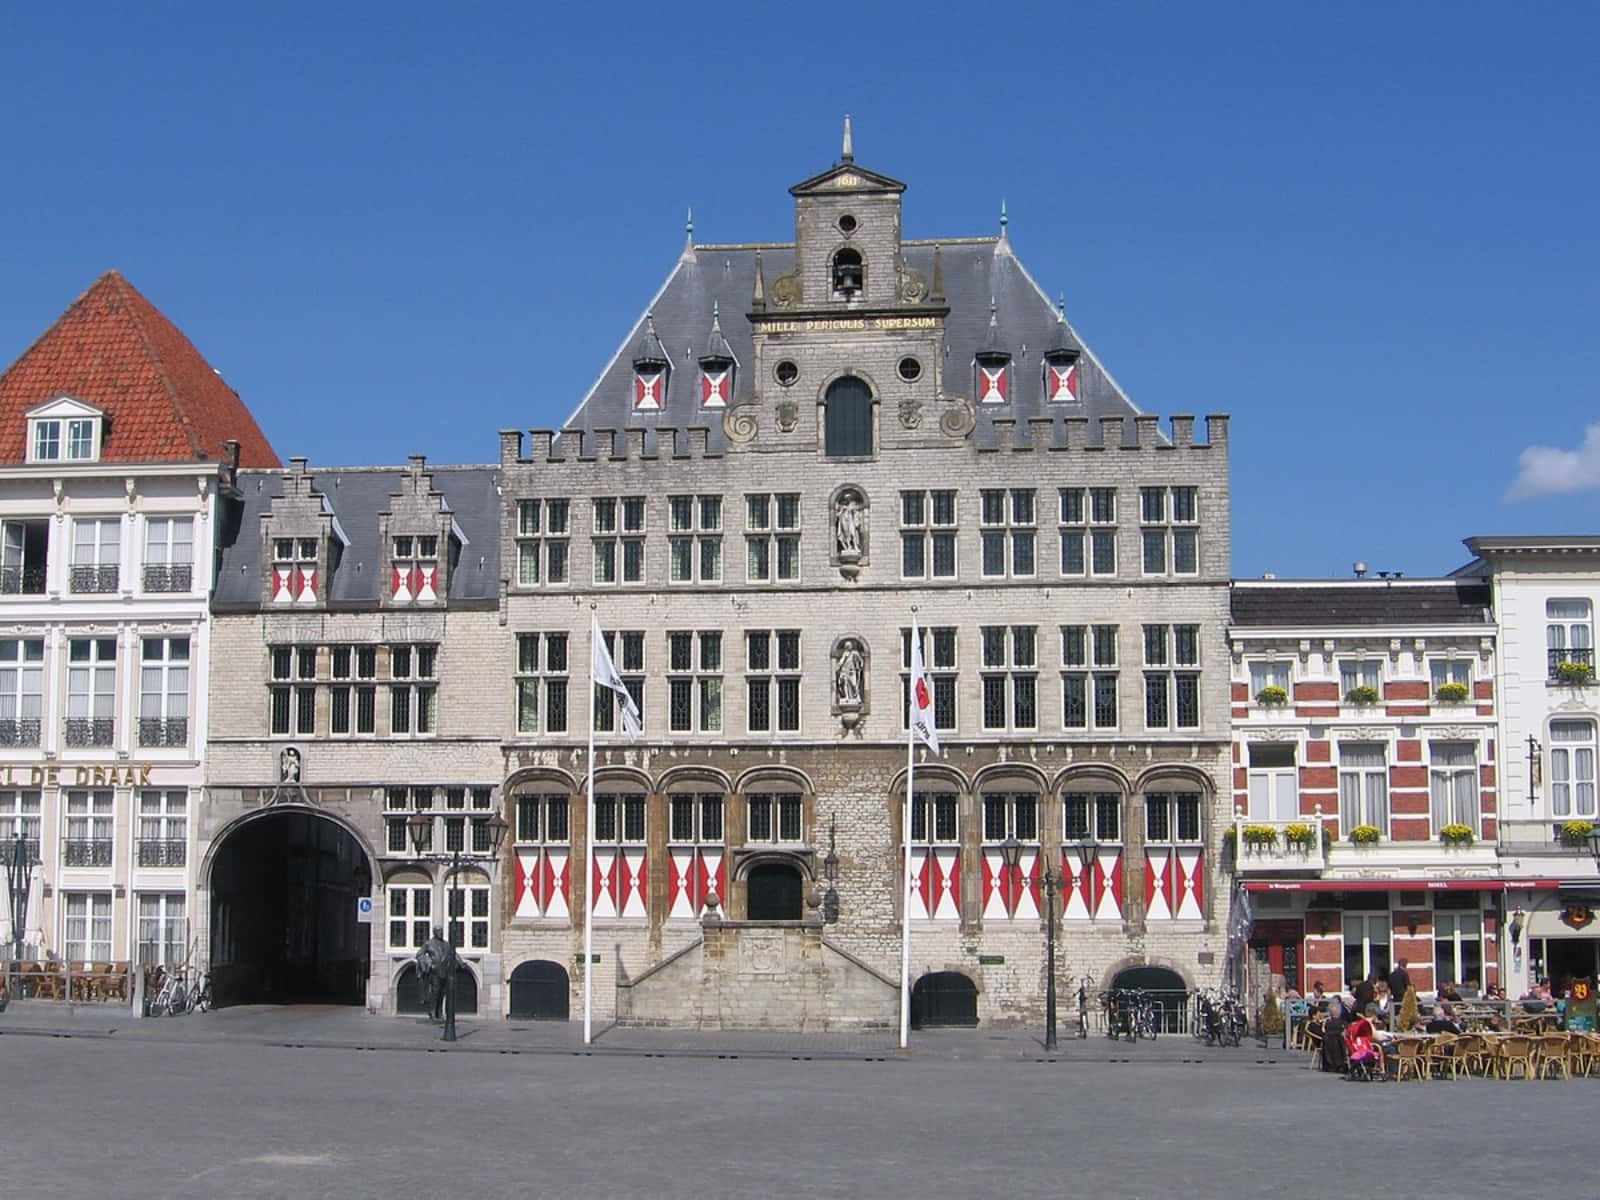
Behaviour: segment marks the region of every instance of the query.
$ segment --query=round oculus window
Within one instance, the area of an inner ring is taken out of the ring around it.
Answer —
[[[778,362],[774,370],[774,377],[779,384],[786,387],[795,383],[799,376],[799,367],[792,361],[786,359]]]
[[[913,357],[907,356],[899,361],[897,370],[900,378],[906,382],[913,382],[920,378],[922,371],[922,366],[919,360]]]
[[[858,227],[858,222],[851,214],[845,214],[838,217],[837,226],[846,236],[853,234]]]

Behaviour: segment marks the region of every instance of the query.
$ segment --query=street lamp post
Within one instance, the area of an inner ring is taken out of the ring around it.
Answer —
[[[465,913],[460,904],[459,877],[463,846],[457,843],[449,852],[450,896],[444,925],[447,944],[449,948],[447,975],[444,984],[444,1026],[441,1041],[456,1042],[455,973],[459,965],[451,914],[459,912],[465,929]],[[428,861],[432,842],[433,814],[415,811],[405,822],[418,861]],[[485,823],[488,829],[489,855],[491,859],[497,855],[509,823],[496,811]],[[462,844],[467,835],[463,829]]]
[[[1044,890],[1046,909],[1046,1025],[1044,1049],[1051,1052],[1057,1050],[1057,1006],[1055,952],[1056,930],[1056,900],[1061,882],[1060,874],[1046,865],[1040,880]],[[1015,880],[1020,862],[1021,844],[1013,834],[1007,837],[1001,846],[1002,859]]]
[[[30,856],[24,835],[21,817],[14,820],[12,840],[6,851],[6,870],[10,921],[11,947],[10,962],[15,963],[22,959],[24,932],[29,885]]]

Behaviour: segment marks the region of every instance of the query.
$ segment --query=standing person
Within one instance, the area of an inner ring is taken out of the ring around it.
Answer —
[[[1354,1005],[1354,1013],[1358,1015],[1364,1013],[1368,1005],[1374,1003],[1376,998],[1376,990],[1377,972],[1375,968],[1368,977],[1356,982],[1352,990]]]
[[[1403,1002],[1406,994],[1412,986],[1407,967],[1407,959],[1401,958],[1389,975],[1387,981],[1394,1007],[1392,1011],[1398,1013],[1399,1007]]]

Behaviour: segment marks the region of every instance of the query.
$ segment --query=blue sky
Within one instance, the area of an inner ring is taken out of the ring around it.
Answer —
[[[250,404],[279,452],[326,464],[495,460],[497,428],[557,425],[580,399],[678,256],[688,204],[701,242],[791,238],[790,186],[835,159],[842,113],[853,113],[858,162],[907,181],[906,236],[993,234],[1004,197],[1018,254],[1143,411],[1233,414],[1233,566],[1238,575],[1343,576],[1355,559],[1420,576],[1464,562],[1460,538],[1479,533],[1600,532],[1600,419],[1591,354],[1600,280],[1596,140],[1600,6],[1573,3],[1211,4],[723,4],[7,5],[0,13],[0,68],[8,98],[0,130],[0,361],[10,362],[100,273],[115,266],[181,327]]]

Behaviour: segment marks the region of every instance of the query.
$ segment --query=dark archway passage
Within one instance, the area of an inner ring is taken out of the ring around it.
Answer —
[[[522,962],[513,971],[510,977],[510,1018],[552,1020],[569,1020],[570,1002],[570,982],[566,970],[558,963],[541,960]]]
[[[976,985],[961,972],[936,972],[921,976],[913,986],[910,1004],[910,1025],[915,1029],[938,1027],[975,1027],[978,1023]]]
[[[357,900],[371,893],[371,871],[366,854],[355,838],[336,822],[306,810],[284,809],[247,822],[226,837],[216,853],[211,870],[211,966],[216,1004],[271,1003],[364,1004],[370,956],[370,926],[357,921]]]
[[[802,880],[798,868],[780,863],[764,863],[751,867],[747,879],[747,919],[755,921],[801,920],[803,915]]]
[[[1147,992],[1158,1011],[1158,1029],[1164,1033],[1183,1033],[1187,1016],[1189,994],[1184,980],[1177,972],[1165,967],[1145,965],[1125,968],[1117,973],[1112,982],[1112,989],[1138,989]]]

